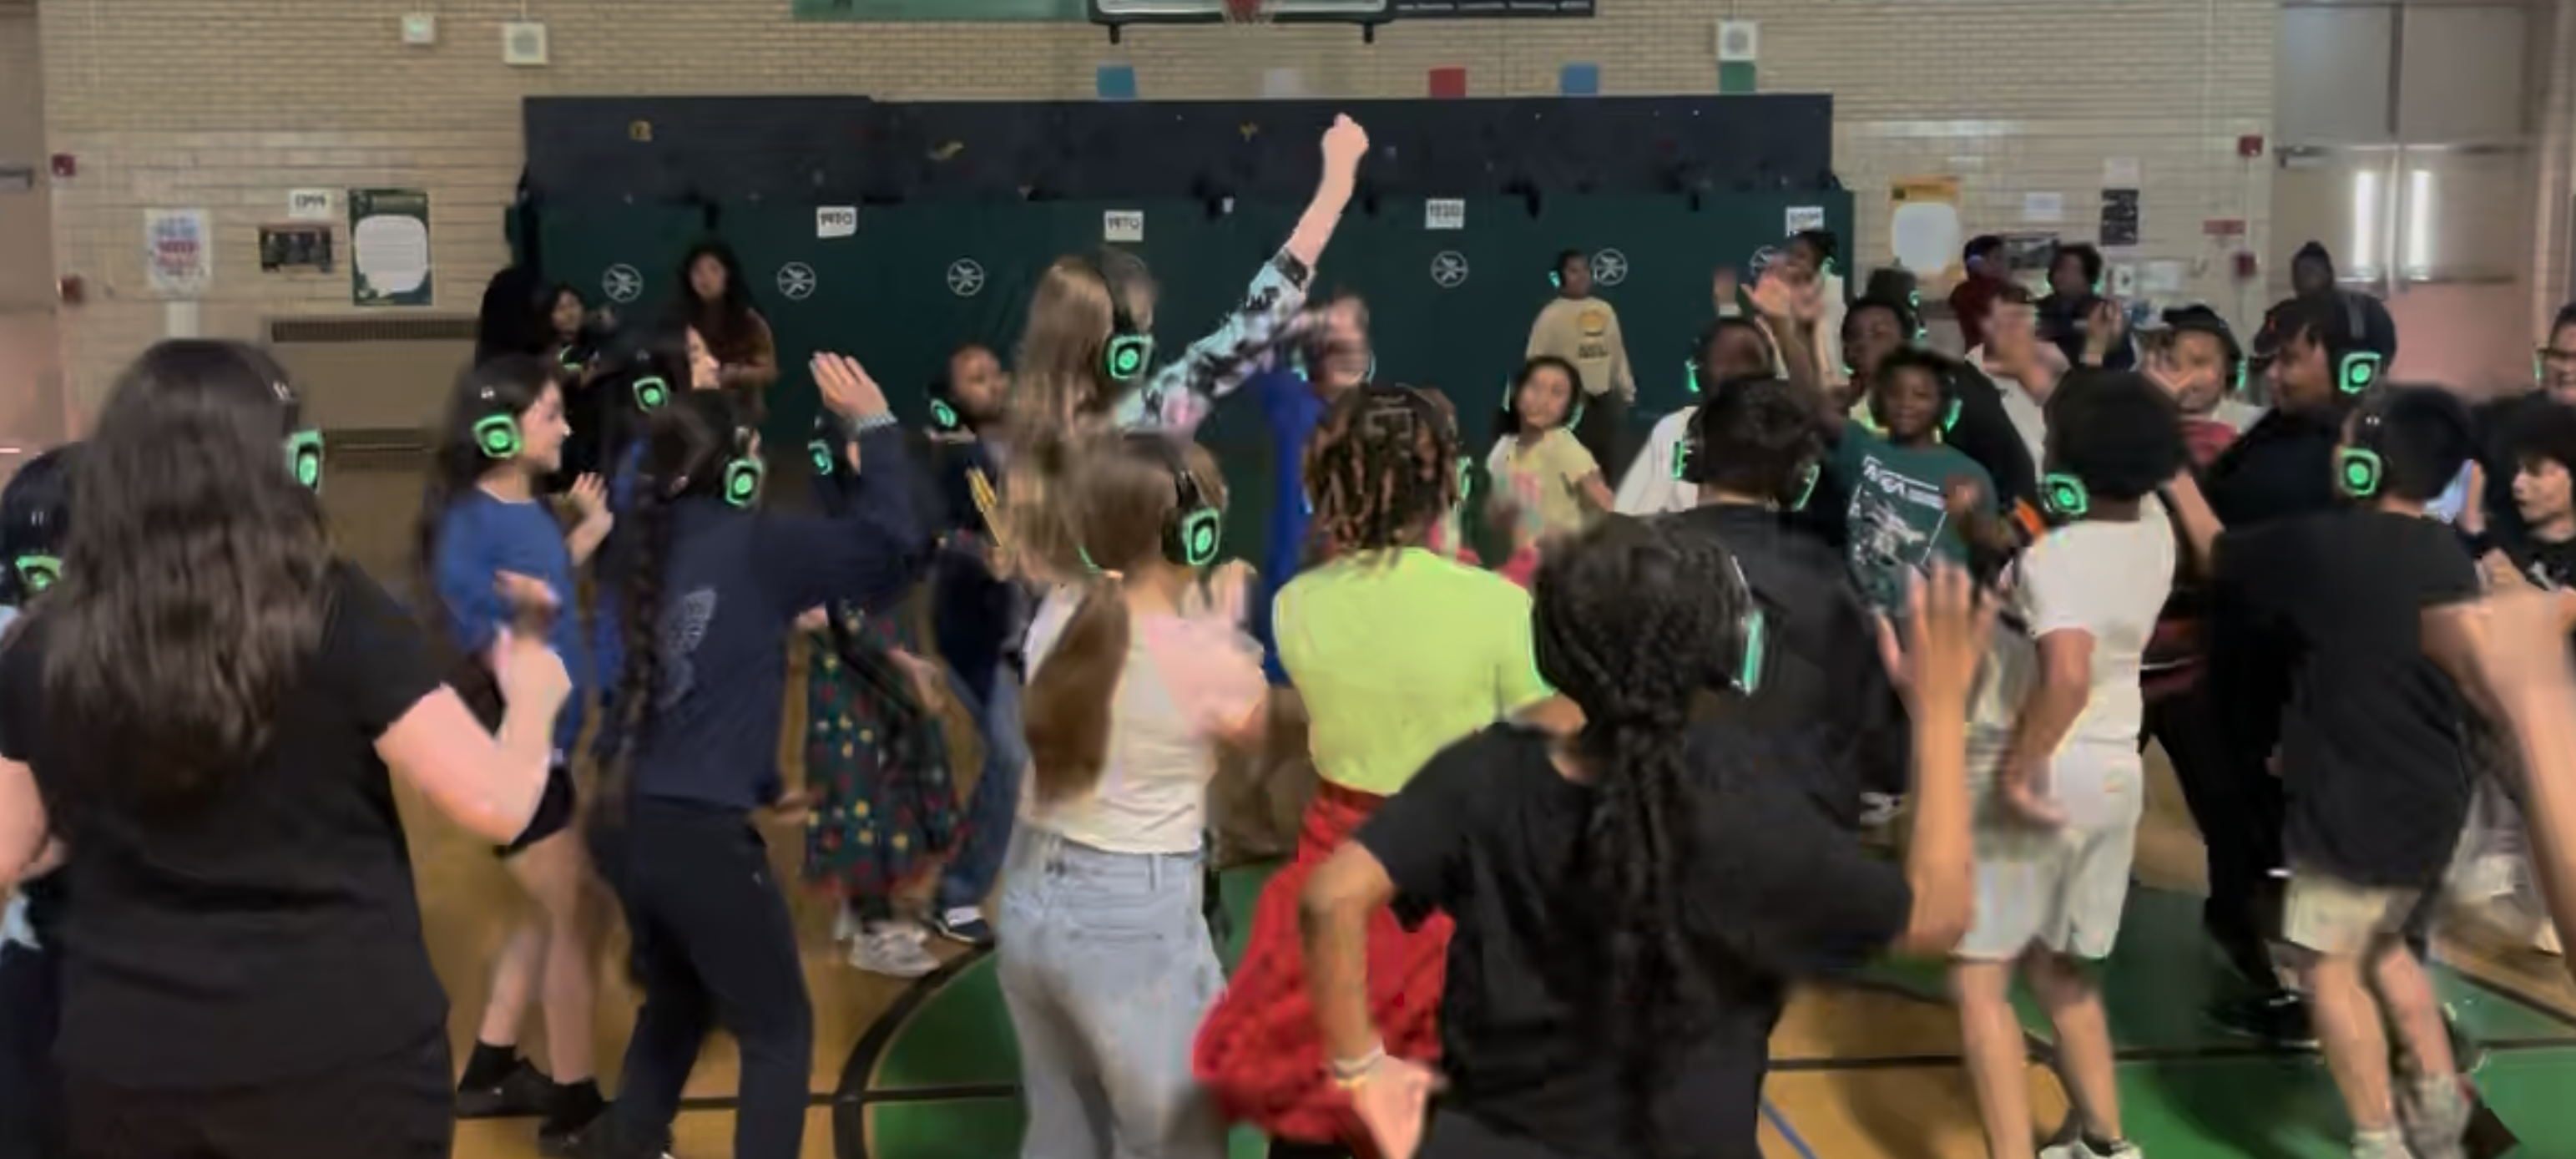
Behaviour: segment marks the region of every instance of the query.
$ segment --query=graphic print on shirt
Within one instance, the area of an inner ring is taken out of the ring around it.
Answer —
[[[1900,473],[1876,455],[1864,452],[1846,512],[1850,564],[1856,581],[1874,606],[1888,609],[1900,605],[1908,573],[1925,570],[1949,519],[1940,485]]]
[[[693,653],[706,637],[708,627],[718,608],[717,593],[711,587],[690,591],[672,604],[663,616],[659,632],[663,678],[655,704],[659,711],[671,711],[692,689],[694,684]]]
[[[1612,351],[1607,338],[1611,312],[1606,308],[1594,304],[1582,310],[1578,316],[1578,326],[1581,336],[1578,344],[1576,362],[1589,363],[1612,358]]]

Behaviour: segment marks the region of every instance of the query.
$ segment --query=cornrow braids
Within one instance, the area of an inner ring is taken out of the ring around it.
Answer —
[[[1577,865],[1588,891],[1606,902],[1600,918],[1609,969],[1602,975],[1597,1023],[1609,1037],[1631,1110],[1629,1129],[1640,1141],[1652,1139],[1648,1110],[1671,1062],[1669,1044],[1687,1039],[1673,1024],[1706,1005],[1682,918],[1682,875],[1700,851],[1692,848],[1686,746],[1693,702],[1706,689],[1724,685],[1728,653],[1742,649],[1742,591],[1710,580],[1734,566],[1714,539],[1675,533],[1667,523],[1612,516],[1544,556],[1535,582],[1534,646],[1541,677],[1581,707],[1586,723],[1573,742],[1596,787]]]
[[[1460,450],[1453,407],[1434,390],[1370,384],[1343,394],[1325,415],[1305,448],[1304,473],[1313,513],[1314,548],[1323,559],[1418,542],[1438,519],[1458,503]]]

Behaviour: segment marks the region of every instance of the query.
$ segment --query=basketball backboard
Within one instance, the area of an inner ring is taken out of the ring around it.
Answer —
[[[1228,21],[1228,0],[1087,0],[1091,21],[1109,28],[1114,42],[1121,26],[1144,24],[1208,24]],[[1390,19],[1389,0],[1260,0],[1261,21],[1283,23],[1335,23],[1360,25],[1364,34],[1373,38],[1374,27]]]

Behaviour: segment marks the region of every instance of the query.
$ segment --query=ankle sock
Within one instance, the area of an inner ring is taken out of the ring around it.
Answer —
[[[555,1085],[546,1120],[540,1129],[544,1132],[569,1132],[585,1127],[608,1106],[595,1080],[583,1080],[575,1083]]]
[[[497,1046],[477,1041],[459,1083],[460,1088],[475,1089],[497,1086],[521,1063],[514,1045]]]

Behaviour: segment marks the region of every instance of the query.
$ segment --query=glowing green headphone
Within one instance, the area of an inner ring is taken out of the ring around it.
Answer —
[[[52,555],[30,554],[17,557],[13,562],[13,566],[22,584],[31,595],[42,593],[59,580],[62,569],[61,561]]]
[[[1743,610],[1737,622],[1738,647],[1729,681],[1734,690],[1749,697],[1759,689],[1767,652],[1767,627],[1764,614],[1736,558],[1730,551],[1726,555],[1728,576]]]
[[[2382,355],[2368,351],[2355,351],[2341,355],[2336,361],[2336,378],[2338,390],[2345,395],[2355,395],[2365,392],[2376,382],[2383,363]]]
[[[632,385],[632,394],[639,409],[649,412],[659,409],[670,402],[671,392],[667,380],[658,375],[648,375],[637,378]]]
[[[1154,349],[1154,338],[1137,325],[1128,306],[1121,281],[1111,277],[1103,264],[1096,260],[1086,259],[1094,275],[1099,278],[1108,292],[1112,314],[1112,330],[1103,347],[1102,372],[1111,382],[1122,385],[1131,383],[1144,376]]]
[[[2041,478],[2041,500],[2043,508],[2052,515],[2067,519],[2080,519],[2089,509],[2089,492],[2081,480],[2072,474],[2061,472],[2049,472]]]
[[[2373,448],[2384,417],[2375,411],[2365,410],[2355,418],[2352,444],[2337,447],[2335,460],[2336,484],[2339,491],[2353,499],[2369,499],[2377,494],[2385,478],[2385,462]]]
[[[300,486],[318,493],[322,484],[324,453],[324,440],[320,430],[304,429],[288,435],[284,441],[285,464],[290,475]]]

